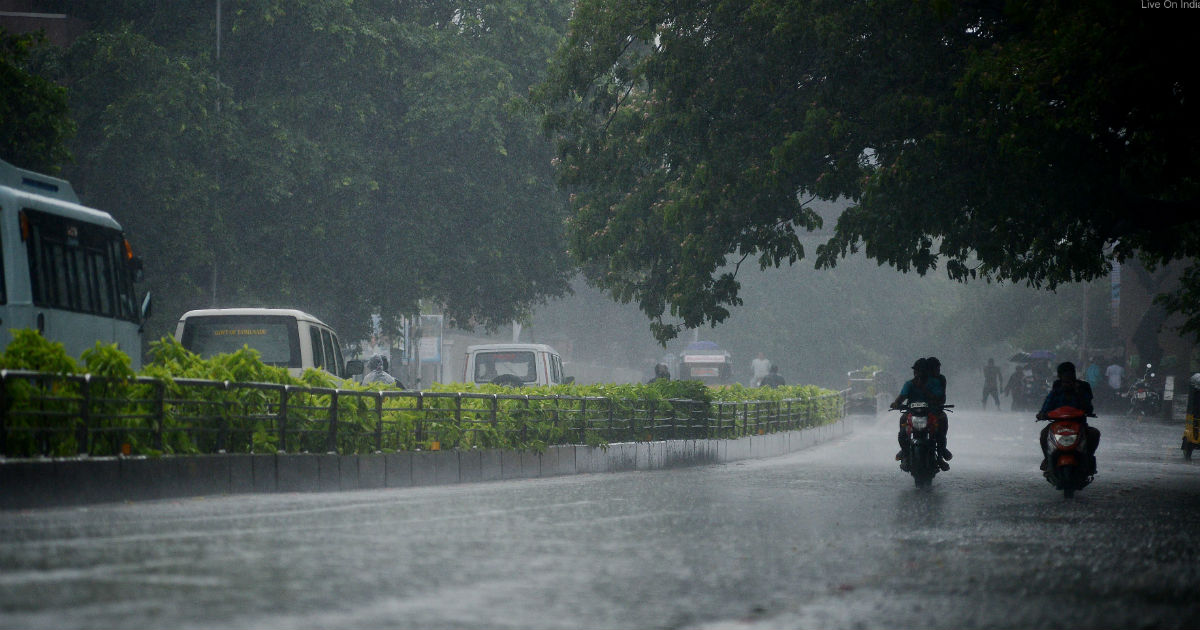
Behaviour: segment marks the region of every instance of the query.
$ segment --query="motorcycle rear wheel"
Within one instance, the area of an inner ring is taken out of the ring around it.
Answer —
[[[1059,468],[1060,481],[1065,499],[1072,499],[1076,490],[1075,483],[1075,467],[1070,465]]]

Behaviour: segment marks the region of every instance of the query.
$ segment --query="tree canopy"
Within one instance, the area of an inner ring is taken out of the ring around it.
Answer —
[[[27,66],[32,49],[45,44],[44,38],[34,34],[13,35],[0,28],[0,92],[5,96],[0,101],[0,158],[24,168],[54,174],[68,157],[66,142],[76,130],[68,111],[66,90],[43,77],[29,72]]]
[[[494,326],[521,316],[538,303],[567,291],[570,269],[562,239],[566,202],[554,186],[550,144],[541,134],[536,114],[520,104],[530,85],[543,79],[547,61],[565,29],[569,2],[425,2],[253,0],[223,3],[218,57],[215,5],[122,0],[71,9],[91,27],[65,51],[46,51],[32,64],[37,73],[65,86],[79,135],[69,146],[76,160],[63,172],[88,203],[117,215],[144,258],[159,317],[149,328],[153,336],[170,332],[178,315],[190,308],[214,306],[283,306],[305,309],[337,327],[348,340],[367,333],[374,312],[388,319],[417,312],[419,299],[437,303],[456,324]]]
[[[824,268],[859,250],[880,263],[923,274],[941,265],[951,278],[1014,281],[1045,288],[1104,276],[1114,261],[1136,256],[1151,265],[1200,254],[1200,132],[1196,74],[1169,60],[1187,60],[1196,19],[1187,11],[1150,11],[1113,3],[910,0],[762,0],[755,2],[581,0],[537,100],[546,108],[544,125],[557,143],[560,182],[573,194],[568,243],[590,280],[623,302],[637,301],[661,342],[688,328],[721,322],[740,301],[737,269],[751,257],[762,268],[794,263],[807,255],[798,233],[822,226],[810,200],[852,200],[814,259]],[[1200,322],[1200,301],[1184,293],[1169,305]]]

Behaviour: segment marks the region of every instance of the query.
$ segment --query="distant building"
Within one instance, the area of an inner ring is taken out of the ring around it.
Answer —
[[[0,0],[0,27],[12,34],[21,34],[39,31],[44,31],[49,42],[57,46],[67,46],[86,30],[87,24],[82,20],[72,17],[65,12],[71,3],[62,1],[14,0]]]

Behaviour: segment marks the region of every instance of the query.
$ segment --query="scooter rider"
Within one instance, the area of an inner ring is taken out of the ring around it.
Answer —
[[[913,378],[905,382],[900,393],[890,405],[891,409],[898,409],[902,403],[924,402],[930,405],[931,410],[936,412],[944,427],[944,413],[941,408],[945,401],[944,379],[932,377],[927,359],[921,358],[912,365]],[[900,450],[895,457],[900,462],[902,471],[908,469],[906,446],[906,434],[903,416],[900,421],[898,436]],[[945,435],[944,428],[940,428],[936,437],[938,443],[939,465],[943,470],[948,470],[950,465],[945,462],[953,456],[945,449]]]
[[[1057,367],[1058,379],[1054,382],[1037,415],[1037,420],[1047,420],[1049,411],[1066,406],[1079,409],[1089,415],[1093,414],[1093,394],[1089,382],[1076,379],[1076,366],[1070,362],[1062,362]],[[1100,438],[1100,431],[1086,422],[1086,417],[1081,419],[1087,432],[1087,452],[1089,456],[1091,472],[1095,474],[1095,454]],[[1044,472],[1048,467],[1047,435],[1050,429],[1049,423],[1040,433],[1040,443],[1044,457],[1040,467]]]

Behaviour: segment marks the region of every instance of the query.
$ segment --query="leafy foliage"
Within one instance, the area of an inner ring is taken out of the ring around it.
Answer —
[[[1153,264],[1200,254],[1197,168],[1200,164],[1195,77],[1162,60],[1187,58],[1190,23],[1167,12],[1138,12],[1102,3],[948,2],[932,1],[837,2],[785,0],[736,3],[583,0],[537,99],[546,108],[545,125],[558,143],[560,181],[574,193],[568,241],[590,280],[622,302],[638,302],[660,342],[674,337],[681,328],[721,322],[740,304],[738,266],[752,257],[762,269],[797,262],[807,253],[797,233],[822,226],[808,201],[849,199],[857,204],[840,216],[833,235],[817,249],[816,264],[827,268],[859,249],[881,263],[923,274],[942,265],[951,278],[1014,281],[1047,288],[1106,275],[1111,261],[1137,256]],[[1200,318],[1200,303],[1187,299],[1171,305]]]
[[[46,45],[43,34],[12,35],[0,27],[0,92],[5,95],[0,101],[0,158],[22,168],[55,174],[69,157],[67,142],[75,131],[75,125],[69,116],[66,90],[43,77],[31,72],[28,66],[29,57],[38,48]]]
[[[99,345],[84,356],[90,376],[63,352],[61,344],[43,339],[34,331],[21,331],[2,357],[3,366],[53,370],[28,376],[11,375],[5,379],[6,456],[134,453],[139,454],[240,452],[320,452],[365,453],[403,450],[496,448],[542,451],[552,444],[606,445],[609,441],[728,437],[791,429],[835,421],[842,415],[840,394],[814,387],[712,389],[697,381],[662,381],[646,385],[564,385],[514,389],[491,385],[438,385],[428,392],[402,392],[375,384],[361,386],[312,369],[296,380],[283,369],[263,364],[255,350],[247,348],[202,360],[168,336],[152,344],[152,360],[137,379],[129,369],[130,359],[114,346]],[[745,408],[738,423],[730,411],[723,423],[714,408],[723,405],[754,405],[754,423]]]
[[[478,2],[418,3],[270,0],[225,3],[217,56],[213,6],[123,0],[72,7],[92,28],[64,51],[42,51],[35,65],[40,75],[65,85],[80,135],[72,146],[78,162],[64,173],[91,205],[111,211],[121,222],[144,258],[157,312],[168,315],[148,324],[149,339],[169,333],[175,316],[188,309],[211,306],[292,306],[314,313],[350,339],[365,337],[372,312],[388,318],[416,313],[419,299],[439,304],[457,324],[494,326],[522,316],[537,303],[566,291],[569,268],[561,235],[566,203],[553,187],[550,146],[539,132],[537,117],[519,104],[529,86],[544,77],[545,61],[560,38],[571,3]]]

